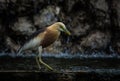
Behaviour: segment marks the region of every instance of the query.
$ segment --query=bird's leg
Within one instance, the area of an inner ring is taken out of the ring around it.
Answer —
[[[39,69],[41,69],[39,61],[38,56],[36,56],[36,61]]]
[[[41,45],[38,49],[39,53],[38,58],[39,58],[39,62],[48,68],[48,69],[53,70],[53,68],[49,66],[49,65],[42,61],[41,55],[42,53],[42,47]]]

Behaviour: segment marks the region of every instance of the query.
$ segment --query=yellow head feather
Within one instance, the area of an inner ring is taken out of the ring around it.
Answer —
[[[68,35],[72,35],[71,34],[68,30],[64,24],[65,23],[59,22],[57,22],[52,25],[48,27],[48,29],[60,31],[67,33]]]

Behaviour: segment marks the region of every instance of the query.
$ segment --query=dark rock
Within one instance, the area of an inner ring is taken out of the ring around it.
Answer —
[[[75,3],[77,3],[78,0],[67,0],[63,2],[64,5],[62,6],[66,7],[64,9],[65,12],[69,13],[72,9]]]
[[[52,24],[58,20],[56,16],[57,15],[59,14],[60,10],[60,8],[56,6],[47,6],[47,7],[40,11],[39,14],[34,16],[34,19],[35,25],[39,26],[40,28],[45,27]]]
[[[119,0],[117,1],[113,1],[112,6],[114,8],[116,12],[117,17],[116,22],[117,24],[118,22],[119,28],[120,30],[120,1]]]
[[[6,38],[5,43],[8,49],[11,49],[9,50],[13,53],[16,53],[17,51],[20,47],[20,45],[18,44],[9,37],[7,37],[6,35],[5,40]]]
[[[108,33],[109,32],[105,33],[99,31],[95,31],[97,32],[94,32],[90,34],[85,38],[81,41],[81,47],[89,48],[89,50],[92,49],[93,50],[97,49],[98,50],[103,49],[101,50],[105,49],[110,42],[110,38],[111,38],[110,34]]]
[[[15,41],[23,41],[30,35],[39,29],[47,26],[53,24],[53,23],[58,21],[62,21],[71,32],[72,34],[73,35],[67,38],[64,33],[58,41],[56,41],[60,43],[55,43],[47,49],[44,49],[47,51],[52,53],[52,51],[55,53],[59,53],[60,51],[65,52],[65,50],[70,50],[71,54],[78,51],[79,53],[81,49],[81,45],[83,47],[89,47],[92,49],[102,49],[100,48],[109,49],[107,46],[112,46],[112,49],[119,52],[119,46],[118,43],[120,42],[115,40],[119,40],[120,22],[120,14],[119,16],[120,10],[120,5],[119,7],[120,1],[118,0],[73,0],[56,0],[58,1],[50,0],[19,0],[21,1],[15,0],[10,0],[4,1],[6,0],[0,0],[0,25],[0,29],[1,35],[3,32],[4,36],[12,37],[11,38]],[[6,40],[3,36],[0,40]],[[92,33],[90,32],[95,32],[96,33]],[[110,33],[106,33],[106,31],[108,32]],[[74,51],[72,49],[73,47]],[[97,40],[100,39],[99,41]],[[97,41],[96,43],[94,42]]]
[[[72,27],[74,27],[74,29],[72,29],[72,35],[78,36],[82,36],[87,34],[87,32],[90,28],[90,25],[86,23],[86,24],[78,22],[74,23]],[[77,21],[77,20],[76,19],[76,21]],[[73,22],[74,22],[74,21],[73,20]],[[74,26],[75,25],[77,26]]]
[[[106,0],[90,0],[90,1],[94,6],[94,7],[104,11],[107,12],[108,10],[108,6]]]
[[[114,41],[112,46],[116,53],[120,54],[120,40],[115,40],[117,41]]]
[[[20,32],[20,34],[25,35],[30,35],[36,31],[36,27],[35,29],[34,25],[30,22],[31,21],[26,18],[28,17],[20,17],[19,16],[18,21],[15,22],[13,27],[12,28],[13,31]]]
[[[120,55],[120,42],[117,42],[117,51]]]

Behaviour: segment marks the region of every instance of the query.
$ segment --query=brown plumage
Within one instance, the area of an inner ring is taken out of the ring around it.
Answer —
[[[44,37],[40,44],[43,48],[44,48],[50,45],[57,40],[60,34],[60,32],[48,29],[47,29],[43,37]]]
[[[62,22],[57,22],[52,25],[43,30],[40,30],[34,33],[26,43],[18,50],[18,54],[22,53],[20,52],[22,51],[30,49],[33,49],[37,47],[38,49],[39,47],[38,51],[39,49],[39,56],[40,54],[39,58],[39,62],[43,64],[48,68],[52,70],[53,70],[53,69],[42,61],[40,55],[41,57],[41,52],[43,47],[44,48],[50,45],[56,41],[60,35],[61,31],[67,33],[69,36],[70,34],[70,33]]]

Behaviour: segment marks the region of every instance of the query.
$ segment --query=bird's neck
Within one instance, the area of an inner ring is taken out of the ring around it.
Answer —
[[[51,26],[47,28],[47,31],[57,32],[61,32],[58,30],[57,31],[58,27],[55,25],[53,26]]]
[[[60,31],[58,30],[56,30],[52,28],[48,28],[47,31],[47,32],[52,33],[56,35],[60,34]]]

